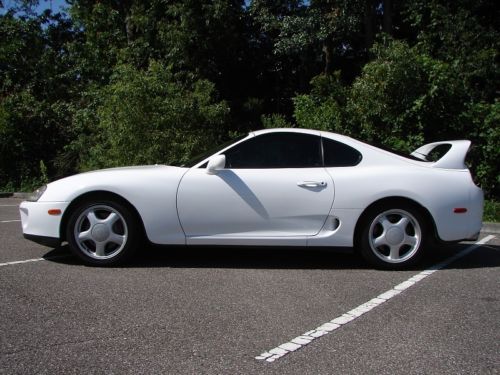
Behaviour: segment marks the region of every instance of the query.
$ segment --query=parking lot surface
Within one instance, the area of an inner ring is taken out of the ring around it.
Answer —
[[[323,250],[280,248],[146,248],[127,266],[112,268],[85,267],[70,254],[66,246],[56,249],[46,248],[23,239],[17,206],[20,199],[0,198],[0,373],[113,373],[218,374],[495,374],[500,372],[500,241],[496,235],[481,234],[484,244],[463,243],[435,249],[418,268],[406,271],[381,271],[372,269],[355,256]],[[352,320],[322,334],[318,327],[335,327],[332,321],[343,316],[353,316]],[[304,334],[312,339],[282,349]],[[361,311],[363,306],[372,308],[356,317],[348,312]],[[365,303],[379,300],[376,306]]]

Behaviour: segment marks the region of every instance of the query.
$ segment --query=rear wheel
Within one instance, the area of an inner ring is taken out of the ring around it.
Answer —
[[[374,209],[369,212],[364,223],[361,239],[361,253],[366,260],[377,267],[387,269],[402,269],[416,264],[421,258],[425,249],[428,245],[429,241],[428,237],[430,232],[427,228],[424,217],[419,210],[409,205],[398,205],[398,207],[385,208],[379,207]]]
[[[131,211],[125,206],[115,200],[105,200],[101,201],[87,201],[82,203],[71,213],[66,230],[66,235],[71,251],[87,264],[92,265],[112,265],[120,263],[129,258],[136,250],[139,240],[137,221]]]

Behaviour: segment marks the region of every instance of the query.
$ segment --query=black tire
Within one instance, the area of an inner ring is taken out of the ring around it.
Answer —
[[[377,268],[397,270],[408,268],[418,263],[431,243],[429,225],[420,209],[410,204],[402,203],[389,204],[379,205],[373,208],[363,217],[361,233],[359,240],[358,247],[364,259]]]
[[[140,243],[141,238],[137,219],[128,207],[113,199],[89,199],[78,204],[71,213],[66,226],[66,237],[70,250],[86,264],[96,266],[105,266],[122,264],[132,256]]]

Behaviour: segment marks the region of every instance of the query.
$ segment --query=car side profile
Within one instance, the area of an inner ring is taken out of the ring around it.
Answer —
[[[476,238],[482,226],[483,192],[474,183],[464,161],[470,142],[464,140],[431,143],[421,147],[407,157],[398,155],[342,135],[322,131],[301,129],[268,129],[256,131],[186,165],[178,166],[159,165],[118,168],[82,173],[53,182],[39,189],[31,200],[21,203],[20,211],[24,236],[28,239],[54,247],[66,240],[72,252],[88,265],[112,265],[123,261],[140,248],[142,240],[162,245],[298,246],[305,247],[354,247],[368,261],[376,267],[398,269],[415,264],[435,241],[451,242]]]

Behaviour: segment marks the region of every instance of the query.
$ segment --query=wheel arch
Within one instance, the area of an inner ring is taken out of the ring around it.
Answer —
[[[368,218],[370,213],[375,209],[381,206],[400,204],[410,205],[421,213],[429,223],[429,229],[431,230],[432,238],[435,241],[439,239],[436,223],[432,215],[429,210],[418,202],[410,198],[402,196],[392,196],[379,199],[373,202],[363,210],[356,223],[354,234],[354,245],[355,249],[359,249],[359,242],[361,239],[361,234]]]
[[[92,199],[109,199],[114,200],[122,204],[131,210],[132,213],[139,224],[139,229],[140,233],[144,240],[148,240],[145,228],[144,223],[141,216],[135,206],[126,199],[120,195],[116,193],[108,191],[102,190],[97,190],[84,193],[78,196],[72,200],[70,204],[66,209],[63,214],[59,230],[61,240],[64,241],[66,240],[66,228],[69,219],[72,213],[79,204],[85,201]]]

